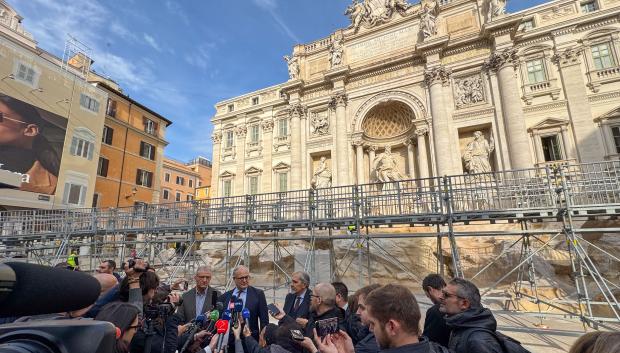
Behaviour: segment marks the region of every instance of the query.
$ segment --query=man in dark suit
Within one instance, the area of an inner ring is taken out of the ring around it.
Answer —
[[[228,307],[233,297],[240,298],[243,302],[243,307],[250,311],[249,326],[253,337],[257,340],[259,339],[259,333],[262,328],[269,324],[269,319],[266,299],[263,291],[254,287],[250,286],[250,274],[248,268],[244,266],[238,266],[233,271],[233,279],[235,283],[235,288],[223,294],[218,301],[222,302],[226,308]],[[230,343],[234,344],[234,337],[231,333],[230,338]]]
[[[290,293],[286,295],[283,309],[286,314],[295,319],[300,325],[305,326],[306,323],[309,316],[310,308],[310,300],[312,292],[309,288],[310,278],[308,273],[299,271],[292,274],[291,278]]]
[[[209,285],[212,277],[212,272],[210,268],[206,266],[202,266],[198,268],[194,277],[196,283],[196,287],[188,291],[182,295],[183,303],[177,308],[177,315],[180,317],[183,324],[187,323],[197,317],[197,315],[202,314],[213,309],[220,293]]]

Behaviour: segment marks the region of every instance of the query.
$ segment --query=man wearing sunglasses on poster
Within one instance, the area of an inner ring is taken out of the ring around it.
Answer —
[[[26,103],[4,95],[0,95],[0,169],[22,174],[22,182],[20,190],[47,194],[54,194],[56,188],[58,175],[60,167],[60,158],[42,132],[50,124],[45,121],[34,107]]]

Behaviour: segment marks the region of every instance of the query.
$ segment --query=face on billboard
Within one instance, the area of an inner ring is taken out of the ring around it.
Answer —
[[[51,195],[55,193],[66,131],[67,120],[59,115],[46,111],[12,97],[0,94],[0,168],[20,175],[22,182],[19,190]]]

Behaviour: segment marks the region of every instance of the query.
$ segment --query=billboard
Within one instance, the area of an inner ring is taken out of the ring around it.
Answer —
[[[21,177],[21,184],[18,190],[51,195],[55,193],[57,185],[67,125],[67,119],[63,117],[4,94],[0,93],[0,168],[17,174]]]

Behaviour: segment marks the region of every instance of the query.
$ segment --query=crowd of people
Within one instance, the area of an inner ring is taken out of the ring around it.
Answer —
[[[1,318],[3,323],[17,321],[88,318],[111,323],[116,329],[115,353],[150,353],[198,352],[203,353],[474,353],[528,353],[518,341],[497,331],[497,323],[491,310],[483,307],[479,289],[471,282],[457,277],[447,282],[439,274],[430,274],[422,281],[422,288],[433,304],[426,312],[423,324],[421,309],[413,293],[405,286],[394,284],[364,286],[351,295],[343,282],[319,283],[310,288],[311,279],[308,273],[296,272],[291,275],[289,292],[282,307],[268,303],[262,290],[251,285],[251,276],[248,267],[238,266],[232,272],[233,288],[223,293],[211,286],[212,270],[205,266],[197,268],[193,277],[195,284],[192,289],[184,279],[171,284],[163,284],[153,269],[142,259],[130,259],[120,267],[125,276],[118,275],[115,261],[110,260],[102,262],[94,275],[101,285],[101,294],[96,302],[82,310],[39,317]],[[572,346],[571,353],[620,353],[620,332],[595,332],[584,335]]]

